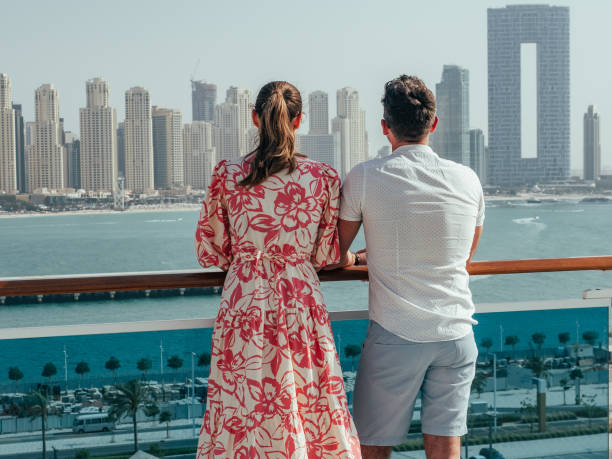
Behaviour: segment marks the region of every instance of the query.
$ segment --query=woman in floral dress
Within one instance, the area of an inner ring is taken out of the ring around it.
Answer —
[[[197,451],[197,458],[360,458],[358,438],[349,411],[341,372],[329,320],[316,272],[324,266],[337,263],[339,258],[337,223],[340,181],[335,170],[327,165],[307,159],[294,151],[295,131],[301,122],[302,104],[298,89],[286,82],[270,82],[258,94],[252,117],[259,130],[259,145],[252,153],[236,161],[222,161],[216,166],[198,223],[195,245],[199,262],[203,267],[216,266],[228,271],[212,338],[212,354],[207,403]]]

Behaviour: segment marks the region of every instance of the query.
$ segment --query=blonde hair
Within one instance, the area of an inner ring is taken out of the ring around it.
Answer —
[[[250,187],[262,183],[271,175],[287,168],[292,172],[297,166],[296,156],[302,156],[295,152],[295,130],[291,122],[302,112],[302,100],[299,91],[290,83],[283,81],[273,81],[262,87],[257,97],[254,109],[259,118],[259,142],[257,147],[245,157],[245,161],[250,160],[250,171],[246,177],[240,181],[238,185]]]

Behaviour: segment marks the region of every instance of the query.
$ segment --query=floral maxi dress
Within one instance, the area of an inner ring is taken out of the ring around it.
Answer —
[[[273,175],[261,184],[249,188],[237,185],[248,174],[249,163],[221,161],[216,167],[198,223],[195,245],[199,262],[204,268],[214,265],[228,271],[213,334],[207,406],[198,443],[197,458],[360,458],[358,439],[348,407],[341,370],[336,352],[327,310],[323,302],[316,270],[339,259],[337,225],[340,181],[335,170],[325,164],[300,158],[296,169],[290,173],[286,170]]]

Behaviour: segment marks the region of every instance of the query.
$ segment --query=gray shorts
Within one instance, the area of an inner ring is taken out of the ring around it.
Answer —
[[[471,385],[475,372],[475,364],[478,352],[473,333],[457,340],[427,343],[418,343],[405,340],[388,331],[375,322],[371,321],[362,348],[354,391],[354,420],[361,444],[384,446],[395,445],[405,442],[408,433],[416,399],[420,391],[422,400],[421,419],[423,433],[441,436],[463,436],[467,431],[466,421]]]

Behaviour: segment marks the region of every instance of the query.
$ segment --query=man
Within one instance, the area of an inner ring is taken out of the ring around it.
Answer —
[[[361,163],[351,170],[343,185],[339,225],[342,265],[367,264],[369,268],[369,311],[370,323],[359,364],[354,395],[354,417],[365,459],[390,458],[391,446],[404,442],[408,432],[417,395],[422,394],[421,422],[427,458],[460,458],[460,437],[466,433],[466,420],[471,383],[474,376],[477,350],[472,331],[474,306],[471,297],[467,268],[480,238],[484,217],[484,201],[482,187],[476,174],[468,167],[440,158],[427,144],[438,122],[434,95],[419,78],[403,75],[386,84],[383,99],[384,117],[381,123],[383,132],[390,142],[393,151],[390,156]],[[367,250],[354,254],[348,250],[363,221]]]

